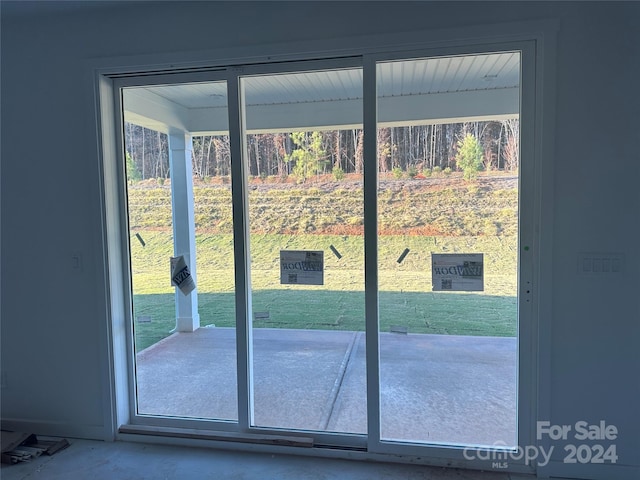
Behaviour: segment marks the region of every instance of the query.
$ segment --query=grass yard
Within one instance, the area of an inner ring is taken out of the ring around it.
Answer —
[[[515,258],[514,239],[499,237],[448,237],[391,236],[381,238],[379,256],[379,286],[380,331],[389,331],[392,326],[404,326],[411,333],[424,333],[464,335],[511,336],[516,335]],[[251,241],[252,263],[252,312],[260,312],[253,327],[343,330],[364,330],[364,275],[362,238],[330,235],[253,235]],[[136,322],[136,346],[139,351],[167,336],[175,326],[174,288],[169,284],[168,259],[172,254],[171,234],[167,232],[140,231],[146,246],[132,241],[132,255],[134,259],[134,303]],[[234,327],[235,323],[233,253],[233,243],[230,234],[197,236],[199,311],[202,326]],[[431,292],[431,252],[436,253],[485,252],[485,292],[472,293]],[[316,249],[325,251],[325,286],[292,286],[279,284],[279,249],[284,246],[289,249]],[[406,247],[411,251],[400,265],[396,260]],[[333,245],[343,255],[340,260],[330,252],[328,245]]]
[[[423,184],[401,182],[381,191],[379,198],[379,331],[389,331],[393,327],[404,327],[411,333],[499,336],[515,336],[517,315],[516,287],[517,277],[517,183],[508,177],[468,184],[450,179]],[[364,331],[364,249],[362,232],[362,189],[356,184],[335,183],[328,186],[256,187],[249,196],[252,308],[257,315],[253,322],[254,327]],[[175,294],[169,278],[169,259],[173,254],[171,223],[170,191],[166,186],[129,188],[129,200],[136,350],[140,351],[167,336],[175,326]],[[235,327],[233,247],[229,188],[198,187],[194,189],[196,220],[197,284],[201,326]],[[431,253],[484,253],[485,271],[483,292],[431,292]],[[323,250],[325,257],[324,286],[280,285],[279,254],[280,249],[299,250]],[[400,264],[396,260],[407,247],[410,252]],[[341,253],[340,259],[331,252],[331,245]]]

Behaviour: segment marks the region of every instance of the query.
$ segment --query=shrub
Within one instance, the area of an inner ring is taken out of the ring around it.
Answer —
[[[414,179],[418,173],[417,168],[414,166],[410,166],[407,171],[407,176],[412,179]]]
[[[403,170],[399,167],[393,167],[392,172],[393,176],[395,179],[399,179],[402,178],[403,174]]]
[[[142,179],[141,175],[137,168],[133,159],[129,152],[127,150],[126,155],[126,168],[127,180],[130,182],[137,182]]]
[[[326,153],[322,147],[322,138],[320,132],[314,131],[309,135],[305,132],[295,132],[291,134],[291,139],[296,147],[286,159],[288,161],[294,161],[293,173],[297,178],[297,183],[305,183],[307,179],[313,175],[321,173],[326,163]]]
[[[469,194],[474,196],[477,195],[480,190],[477,184],[471,184],[467,186],[467,191]]]
[[[483,163],[483,150],[477,138],[471,134],[467,134],[463,139],[458,141],[458,151],[456,155],[456,161],[458,165],[463,171],[463,175],[465,179],[469,180],[476,177]]]
[[[345,174],[343,169],[340,167],[334,167],[332,171],[333,176],[336,181],[340,181],[344,179],[345,178]]]
[[[438,175],[442,170],[440,166],[436,166],[434,167],[433,168],[432,172],[434,175]]]
[[[443,171],[444,174],[448,176],[449,175],[452,173],[452,169],[450,167],[446,167]]]

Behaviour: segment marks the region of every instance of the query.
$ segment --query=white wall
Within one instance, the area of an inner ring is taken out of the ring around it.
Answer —
[[[116,4],[88,9],[77,7],[40,15],[3,8],[1,40],[1,159],[2,241],[1,358],[5,384],[2,390],[2,418],[10,424],[32,426],[36,432],[103,438],[108,431],[104,411],[110,400],[105,395],[106,304],[95,122],[87,102],[90,85],[84,61],[90,58],[216,49],[270,43],[312,41],[346,36],[550,18],[560,19],[557,50],[556,146],[553,161],[554,210],[545,213],[553,218],[552,304],[543,337],[550,335],[550,377],[540,378],[552,423],[571,424],[583,419],[595,423],[600,420],[619,426],[618,452],[620,464],[640,467],[640,279],[639,233],[640,193],[640,94],[640,3],[490,3],[314,2],[281,3],[145,2],[141,4]],[[586,251],[625,253],[625,271],[614,277],[585,277],[577,274],[577,254]],[[82,269],[72,269],[72,255],[82,254]],[[629,469],[618,475],[633,475]]]

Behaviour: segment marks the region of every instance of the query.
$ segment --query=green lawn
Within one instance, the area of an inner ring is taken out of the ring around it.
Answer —
[[[380,331],[389,331],[392,326],[404,326],[411,333],[425,333],[463,335],[516,336],[516,266],[515,237],[460,237],[383,236],[379,243],[379,317]],[[254,327],[342,330],[364,330],[364,287],[363,242],[361,236],[317,235],[302,234],[292,235],[262,234],[251,236],[252,282],[253,312],[268,313],[268,318],[254,319]],[[174,289],[169,282],[169,258],[173,252],[171,232],[138,230],[145,243],[144,248],[133,236],[131,245],[133,277],[136,347],[138,351],[167,336],[175,325]],[[197,236],[197,266],[199,311],[202,325],[214,324],[219,327],[233,327],[235,323],[233,257],[233,240],[230,234],[208,234],[200,232]],[[485,254],[485,291],[471,293],[431,292],[431,252],[436,253],[470,253],[481,252]],[[325,286],[288,286],[279,284],[279,250],[286,249],[325,250]],[[396,260],[406,247],[411,251],[400,265]],[[333,245],[343,256],[340,260],[330,252],[329,245]]]
[[[379,322],[381,331],[388,331],[393,326],[406,327],[410,333],[504,336],[516,336],[517,177],[493,172],[470,183],[454,176],[417,181],[385,181],[380,183],[378,196],[379,258]],[[363,194],[361,182],[345,182],[296,185],[252,183],[248,193],[248,211],[252,230],[250,246],[253,312],[262,312],[253,327],[353,330],[364,330],[364,295]],[[173,254],[170,187],[141,182],[129,185],[128,194],[136,340],[139,351],[168,335],[175,325],[174,289],[169,281],[169,259]],[[198,290],[201,325],[235,326],[233,246],[230,185],[204,185],[200,183],[194,187]],[[431,292],[431,253],[485,253],[485,290],[473,293]],[[299,250],[323,250],[325,254],[324,286],[288,286],[279,284],[279,253],[280,249]],[[407,247],[411,251],[399,265],[396,260]],[[335,247],[343,257],[338,258],[329,249]],[[143,239],[145,246],[135,237],[136,233]]]

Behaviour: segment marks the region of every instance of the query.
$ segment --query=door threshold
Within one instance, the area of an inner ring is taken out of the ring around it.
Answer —
[[[310,437],[298,436],[286,436],[262,434],[256,434],[236,432],[222,432],[218,431],[171,427],[163,427],[144,425],[122,425],[119,429],[119,433],[126,434],[157,436],[198,440],[220,441],[280,446],[312,448],[314,445],[314,439]]]

